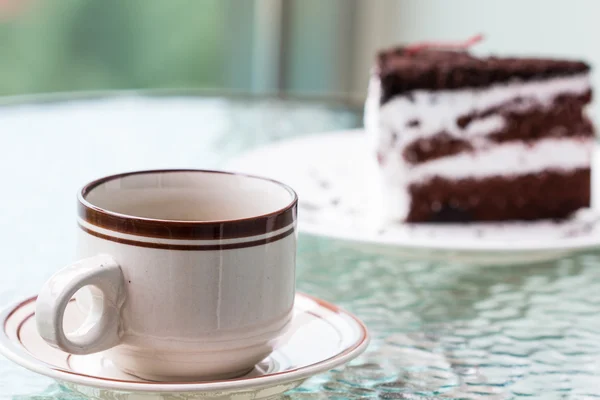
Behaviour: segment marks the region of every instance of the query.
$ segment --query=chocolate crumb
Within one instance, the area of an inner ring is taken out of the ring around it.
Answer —
[[[416,127],[420,126],[420,121],[417,119],[412,119],[408,121],[407,124],[408,127]]]
[[[474,115],[472,114],[467,114],[469,115],[464,115],[458,118],[456,122],[458,126],[462,129],[466,128],[473,120],[474,119]]]
[[[330,182],[324,180],[320,180],[319,182],[319,186],[323,189],[327,189],[326,190],[331,188],[331,186]]]

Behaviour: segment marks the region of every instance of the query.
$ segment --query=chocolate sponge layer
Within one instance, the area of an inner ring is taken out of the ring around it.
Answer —
[[[422,184],[414,184],[409,187],[411,202],[407,222],[453,222],[564,219],[578,209],[590,206],[590,184],[591,174],[590,169],[583,168],[567,172],[548,170],[540,173],[515,176],[497,176],[481,179],[464,179],[454,180],[435,178]]]
[[[418,89],[435,90],[442,90],[466,88],[481,88],[497,83],[505,83],[516,80],[524,81],[541,80],[556,77],[574,75],[587,72],[591,69],[587,63],[579,61],[532,58],[511,58],[485,57],[479,58],[462,51],[424,50],[416,52],[407,52],[402,46],[383,51],[378,54],[376,72],[380,78],[382,90],[381,104],[385,103],[392,97]]]

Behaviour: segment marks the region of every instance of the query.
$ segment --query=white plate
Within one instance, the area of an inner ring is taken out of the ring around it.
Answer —
[[[356,357],[366,349],[369,339],[367,330],[363,323],[354,316],[327,302],[302,294],[297,294],[292,325],[286,334],[280,340],[272,354],[246,376],[228,380],[204,382],[156,382],[144,380],[120,371],[100,353],[82,356],[72,355],[53,348],[46,344],[37,332],[35,321],[35,298],[31,298],[4,310],[0,316],[0,322],[4,328],[0,333],[0,353],[23,367],[55,379],[76,392],[92,398],[107,399],[173,398],[182,399],[195,398],[233,398],[237,400],[271,398],[296,387],[309,377],[342,365]],[[67,308],[65,315],[66,328],[70,330],[77,328],[86,316],[73,301]]]
[[[501,264],[550,260],[573,252],[600,247],[600,214],[592,210],[583,210],[569,220],[561,222],[545,221],[525,223],[417,224],[396,223],[379,224],[372,216],[377,206],[373,204],[374,177],[375,169],[364,131],[354,130],[311,135],[273,144],[247,153],[228,164],[228,169],[270,177],[287,183],[298,192],[300,201],[299,228],[301,232],[343,240],[367,246],[378,251],[388,251],[418,258],[451,260],[489,264]],[[593,192],[597,191],[600,185],[595,178]]]

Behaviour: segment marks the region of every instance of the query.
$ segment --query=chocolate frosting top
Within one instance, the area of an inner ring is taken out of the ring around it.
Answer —
[[[380,77],[382,90],[381,102],[384,103],[392,97],[417,89],[436,90],[485,87],[497,83],[506,83],[512,81],[522,81],[541,80],[556,77],[573,75],[590,71],[590,66],[586,63],[581,61],[537,58],[502,58],[493,56],[485,57],[476,57],[465,51],[455,51],[424,49],[416,51],[408,51],[403,46],[382,51],[378,54],[375,72]]]

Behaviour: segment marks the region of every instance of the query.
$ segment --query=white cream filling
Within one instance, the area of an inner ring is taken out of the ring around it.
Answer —
[[[517,175],[537,173],[547,170],[567,171],[579,168],[586,168],[590,166],[593,147],[593,139],[550,138],[540,140],[530,145],[523,142],[509,142],[490,146],[489,148],[471,152],[462,152],[455,155],[440,158],[412,166],[406,165],[406,183],[422,182],[436,176],[444,178],[455,179],[474,178],[479,179],[499,175]]]
[[[531,143],[520,141],[512,141],[503,143],[485,142],[480,147],[473,151],[464,151],[457,154],[434,159],[417,164],[411,164],[406,161],[400,152],[388,153],[380,167],[380,172],[386,184],[405,186],[417,182],[421,182],[437,176],[450,179],[481,178],[498,175],[516,175],[539,172],[547,169],[560,170],[566,170],[590,166],[593,148],[594,138],[570,138],[551,138],[541,139]]]
[[[379,104],[381,92],[379,79],[374,75],[370,81],[368,97],[365,106],[365,127],[370,132],[374,147],[384,152],[391,147],[401,148],[414,140],[432,136],[443,131],[451,135],[465,139],[481,137],[501,130],[505,125],[505,119],[498,114],[474,120],[464,128],[457,125],[457,118],[484,111],[503,104],[507,104],[519,97],[522,101],[510,106],[523,112],[532,108],[544,108],[550,106],[557,96],[566,94],[581,95],[590,90],[590,78],[588,72],[574,76],[527,82],[517,81],[505,84],[496,84],[489,87],[478,89],[444,90],[438,91],[418,90],[410,92],[410,97],[405,95],[395,97],[382,105]],[[412,120],[418,121],[418,126],[408,126]]]
[[[370,145],[374,151],[380,147],[380,144],[384,142],[380,138],[380,134],[383,130],[380,130],[380,103],[381,89],[379,80],[376,75],[372,74],[369,82],[367,98],[365,104],[363,117],[365,129],[367,133]],[[389,137],[386,139],[389,144]]]
[[[482,179],[494,176],[515,176],[533,173],[537,173],[548,170],[566,172],[580,168],[590,168],[592,159],[594,142],[593,138],[578,139],[568,138],[561,139],[550,138],[540,140],[531,145],[521,142],[509,142],[492,146],[476,152],[465,152],[454,155],[433,160],[413,166],[406,164],[401,158],[394,160],[403,164],[393,166],[395,173],[389,175],[390,169],[384,169],[384,180],[381,187],[381,196],[379,200],[385,209],[384,213],[386,218],[401,219],[406,217],[410,203],[407,189],[410,184],[425,182],[434,177],[438,177],[455,180],[471,178]]]

